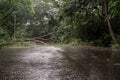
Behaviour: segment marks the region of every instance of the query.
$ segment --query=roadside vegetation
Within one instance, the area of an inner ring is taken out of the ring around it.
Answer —
[[[36,46],[36,43],[34,42],[28,41],[30,42],[15,42],[11,44],[5,45],[4,44],[4,48],[26,48]]]
[[[80,45],[87,45],[94,46],[109,47],[118,48],[120,44],[120,13],[120,0],[0,0],[0,46],[6,46],[10,45],[15,47],[24,46],[29,46],[39,44],[45,44],[49,43],[56,44]]]

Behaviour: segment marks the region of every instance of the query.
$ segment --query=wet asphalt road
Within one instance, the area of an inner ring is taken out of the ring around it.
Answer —
[[[41,47],[36,47],[24,49],[1,49],[0,52],[0,80],[120,80],[120,52],[119,50],[115,50],[100,48],[82,47],[65,47],[63,48],[51,46],[43,46]]]

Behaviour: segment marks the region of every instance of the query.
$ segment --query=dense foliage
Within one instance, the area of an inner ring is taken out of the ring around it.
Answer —
[[[119,44],[120,44],[120,22],[119,24],[120,18],[120,0],[0,0],[0,43],[1,43],[7,40],[14,39],[14,38],[19,39],[31,37],[37,37],[48,34],[48,33],[52,33],[51,38],[54,41],[65,43],[70,43],[72,42],[78,44],[82,42],[82,43],[86,43],[97,46],[110,46],[115,42]]]
[[[120,1],[118,0],[68,0],[64,0],[62,4],[60,6],[60,19],[62,19],[62,26],[61,26],[64,31],[63,31],[66,36],[64,34],[64,38],[66,37],[67,41],[69,36],[69,38],[76,38],[78,40],[82,40],[82,41],[90,43],[97,46],[110,46],[110,44],[114,44],[113,43],[112,39],[110,33],[108,26],[109,27],[107,20],[107,17],[109,17],[109,21],[111,22],[112,29],[114,33],[117,38],[117,42],[120,43],[119,39],[120,33],[120,22],[119,24],[120,16],[120,7],[119,5]],[[105,7],[104,1],[106,1],[106,5],[107,13],[108,14],[106,17],[105,11]]]
[[[0,0],[0,38],[8,39],[13,38],[14,34],[14,32],[18,33],[17,31],[21,30],[20,31],[22,30],[18,28],[22,28],[24,25],[25,23],[26,25],[26,19],[33,14],[34,14],[34,11],[32,5],[33,7],[33,0],[18,0],[20,1],[16,0]],[[20,33],[19,35],[23,36],[22,32],[18,32]],[[14,35],[18,36],[17,34]],[[14,29],[15,26],[15,31]],[[17,16],[17,20],[16,18]]]

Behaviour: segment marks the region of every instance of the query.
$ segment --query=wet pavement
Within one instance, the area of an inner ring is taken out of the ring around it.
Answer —
[[[20,48],[14,49],[1,49],[0,52],[0,80],[120,80],[120,50],[118,50],[114,49],[114,50],[106,48],[85,47],[80,47],[82,46],[77,47],[69,46],[63,47],[47,46],[43,46],[41,47],[37,47],[18,49]]]

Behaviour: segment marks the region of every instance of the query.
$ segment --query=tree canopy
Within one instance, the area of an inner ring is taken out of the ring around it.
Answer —
[[[86,43],[91,45],[100,46],[111,46],[111,44],[120,44],[120,22],[119,24],[120,16],[120,1],[118,0],[0,0],[0,38],[3,39],[10,39],[16,36],[16,38],[32,37],[36,37],[44,35],[52,32],[51,39],[55,41],[64,43],[77,42],[77,44],[81,43]]]
[[[0,35],[3,37],[7,37],[5,36],[6,34],[8,38],[13,36],[14,28],[13,30],[13,25],[16,24],[16,28],[17,30],[18,26],[22,26],[21,25],[26,22],[24,21],[28,18],[27,17],[32,15],[33,14],[34,14],[33,4],[33,0],[18,0],[20,1],[16,0],[0,0],[0,28],[2,32],[5,32]],[[17,17],[17,19],[15,23],[14,21],[16,17]]]
[[[93,0],[72,0],[66,1],[68,0],[63,0],[63,3],[61,4],[60,13],[60,18],[62,18],[64,25],[69,26],[69,29],[72,29],[71,33],[72,34],[73,34],[72,38],[75,37],[78,39],[81,39],[82,41],[86,41],[91,43],[95,45],[106,46],[107,46],[112,43],[111,36],[110,37],[111,32],[109,31],[106,17],[105,12],[105,6],[104,1],[106,1],[106,5],[107,15],[112,27],[113,32],[115,32],[115,36],[118,37],[119,35],[119,31],[120,29],[119,24],[119,20],[115,21],[116,17],[114,16],[117,16],[117,19],[120,19],[119,14],[120,6],[118,5],[120,1],[118,0]],[[74,27],[75,30],[73,30]],[[68,33],[70,32],[69,30]],[[119,40],[118,41],[119,43]]]

